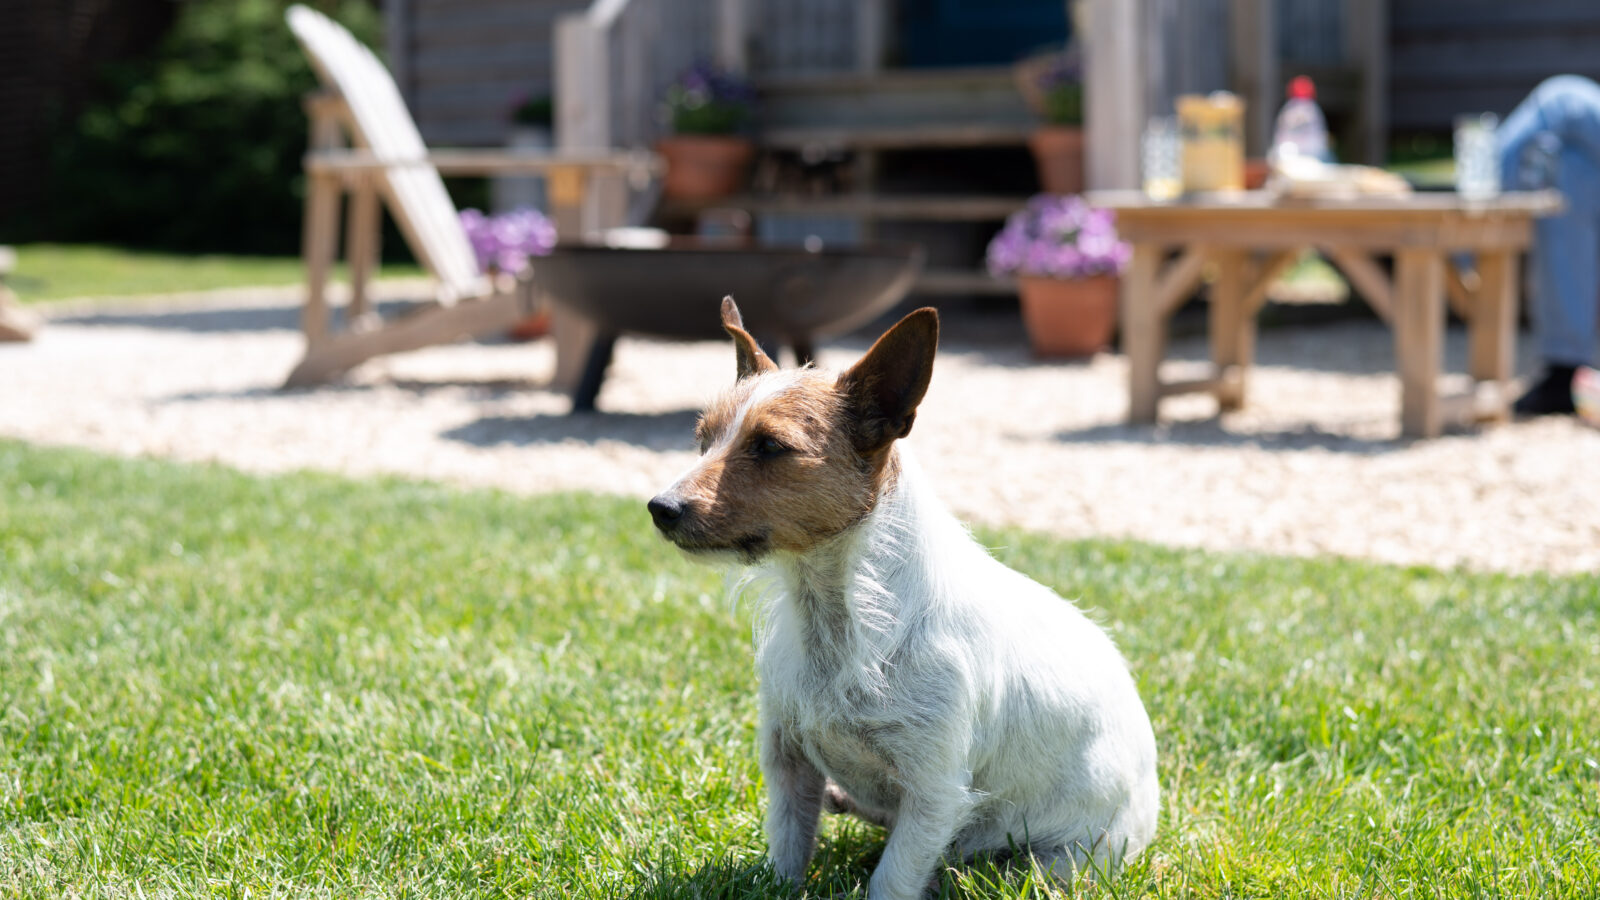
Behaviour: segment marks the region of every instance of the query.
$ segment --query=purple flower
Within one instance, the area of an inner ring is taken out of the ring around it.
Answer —
[[[682,134],[730,134],[738,132],[746,126],[756,100],[756,92],[748,81],[705,60],[700,60],[684,71],[668,89],[665,98],[665,110],[675,132]]]
[[[460,221],[481,269],[515,274],[527,266],[530,257],[548,254],[556,243],[556,231],[552,222],[538,211],[525,207],[495,216],[488,216],[474,208],[460,211]]]
[[[1047,92],[1068,85],[1077,85],[1082,83],[1082,67],[1077,53],[1063,52],[1053,56],[1048,66],[1038,75],[1037,82],[1040,88]]]
[[[1109,210],[1091,208],[1078,196],[1041,194],[1032,198],[1024,209],[1012,214],[987,247],[987,267],[995,275],[1018,274],[1071,279],[1121,272],[1131,255],[1131,246],[1118,240],[1114,226],[1114,214]]]

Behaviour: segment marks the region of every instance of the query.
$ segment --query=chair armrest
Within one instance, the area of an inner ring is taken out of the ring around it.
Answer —
[[[657,155],[643,151],[518,153],[495,150],[464,150],[451,149],[430,152],[422,156],[409,159],[382,160],[365,150],[328,150],[311,152],[303,158],[306,172],[333,174],[371,172],[400,167],[425,166],[434,168],[442,175],[544,174],[575,171],[584,175],[617,173],[637,178],[651,178],[664,171],[664,163]]]

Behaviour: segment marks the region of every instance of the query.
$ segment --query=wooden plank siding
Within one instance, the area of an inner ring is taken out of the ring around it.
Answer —
[[[1151,115],[1174,115],[1176,97],[1183,94],[1204,93],[1230,89],[1230,18],[1227,0],[1145,0],[1145,49],[1143,64],[1146,70],[1147,106]]]
[[[787,75],[846,72],[858,69],[857,27],[858,7],[874,0],[746,0],[755,6],[752,62],[755,69],[762,75]]]
[[[1397,132],[1448,132],[1456,114],[1487,110],[1504,116],[1540,81],[1555,74],[1577,74],[1600,79],[1600,0],[1391,0],[1391,122]]]
[[[403,55],[391,65],[425,142],[431,146],[499,146],[506,141],[510,108],[520,97],[553,93],[552,38],[556,16],[588,8],[586,0],[405,0],[388,9],[392,34],[391,55]]]
[[[391,67],[429,145],[485,146],[504,143],[508,109],[520,95],[553,93],[553,25],[559,16],[589,9],[587,0],[391,0],[386,7],[389,22]],[[751,25],[750,62],[758,74],[790,75],[854,71],[859,63],[856,28],[860,13],[858,0],[746,0]],[[617,61],[615,76],[639,81],[654,102],[681,71],[698,57],[716,57],[716,4],[705,0],[655,0],[655,10],[630,10],[624,15],[646,13],[652,27],[643,58]],[[635,137],[648,140],[658,129],[652,124]]]

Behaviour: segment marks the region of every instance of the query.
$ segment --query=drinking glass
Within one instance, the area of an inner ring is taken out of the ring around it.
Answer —
[[[1148,121],[1141,138],[1141,155],[1143,174],[1143,190],[1149,198],[1155,200],[1169,200],[1177,198],[1182,193],[1180,139],[1176,119],[1172,117],[1153,117]]]
[[[1465,200],[1488,200],[1498,195],[1501,188],[1495,134],[1499,119],[1492,112],[1458,117],[1455,121],[1454,137],[1455,181],[1457,193]]]

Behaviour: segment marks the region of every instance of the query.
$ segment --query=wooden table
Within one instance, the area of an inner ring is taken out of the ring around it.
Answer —
[[[1162,397],[1197,391],[1213,393],[1224,411],[1244,403],[1248,370],[1254,356],[1255,318],[1271,283],[1308,248],[1316,248],[1336,266],[1395,333],[1396,366],[1401,380],[1401,429],[1406,436],[1437,436],[1446,422],[1502,420],[1508,416],[1514,363],[1519,254],[1532,240],[1532,218],[1560,211],[1563,202],[1556,192],[1507,193],[1488,201],[1467,203],[1452,193],[1418,193],[1406,197],[1285,201],[1264,192],[1206,195],[1162,203],[1133,190],[1089,193],[1090,204],[1116,210],[1119,235],[1133,245],[1132,259],[1122,279],[1121,323],[1123,346],[1129,360],[1129,422],[1154,423]],[[1210,274],[1209,338],[1214,372],[1209,378],[1168,383],[1159,376],[1170,316],[1198,286],[1203,270]],[[1446,301],[1469,326],[1469,375],[1491,390],[1442,397],[1439,388]],[[1458,270],[1449,255],[1470,252],[1476,268]],[[1394,257],[1393,278],[1373,259],[1376,254]]]

